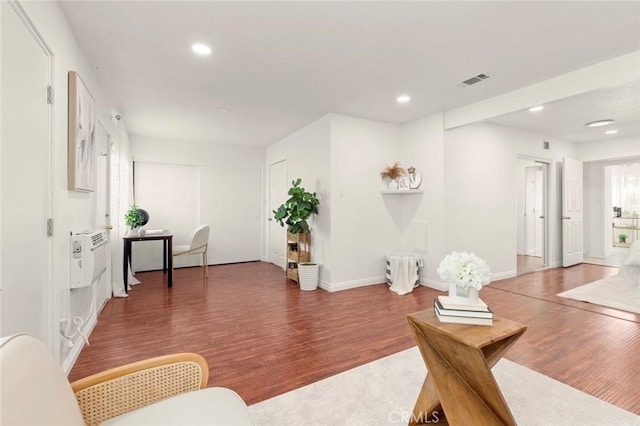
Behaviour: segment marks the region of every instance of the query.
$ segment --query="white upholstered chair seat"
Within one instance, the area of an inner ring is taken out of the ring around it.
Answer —
[[[196,354],[186,353],[158,357],[109,370],[72,383],[68,382],[63,370],[43,343],[25,333],[0,339],[0,425],[5,426],[55,425],[72,426],[106,424],[111,425],[176,425],[255,425],[243,400],[232,390],[218,387],[206,388],[208,369],[205,359]]]
[[[172,254],[174,258],[178,256],[196,254],[202,254],[202,267],[204,268],[205,276],[208,277],[208,260],[207,255],[210,229],[208,225],[201,225],[194,230],[191,235],[189,244],[172,246]]]
[[[178,426],[185,425],[196,426],[201,425],[206,426],[253,425],[253,421],[243,400],[233,391],[227,388],[213,387],[179,395],[144,407],[108,420],[102,424],[106,426],[141,426],[145,425],[154,426]]]

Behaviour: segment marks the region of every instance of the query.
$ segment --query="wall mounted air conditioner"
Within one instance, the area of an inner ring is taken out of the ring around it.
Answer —
[[[84,231],[75,231],[71,233],[71,258],[70,289],[80,288],[89,286],[99,278],[106,269],[107,261],[108,240],[106,231],[102,230],[86,230]]]

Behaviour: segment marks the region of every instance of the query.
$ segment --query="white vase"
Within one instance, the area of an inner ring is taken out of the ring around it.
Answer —
[[[477,303],[478,299],[478,290],[472,287],[466,288],[457,286],[455,283],[449,283],[449,297],[455,302],[460,303],[473,304]]]
[[[319,265],[312,263],[299,263],[298,266],[298,274],[300,290],[307,291],[311,291],[316,290],[318,286],[319,274]]]
[[[393,179],[389,181],[387,185],[390,190],[396,190],[399,188],[399,184],[397,180]]]
[[[133,229],[130,228],[128,231],[126,236],[129,237],[137,237],[139,236],[137,228]]]

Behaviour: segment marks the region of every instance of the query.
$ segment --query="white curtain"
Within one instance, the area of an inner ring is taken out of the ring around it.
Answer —
[[[640,214],[640,163],[627,164],[612,166],[611,180],[612,186],[612,203],[614,207],[621,207],[623,214]]]

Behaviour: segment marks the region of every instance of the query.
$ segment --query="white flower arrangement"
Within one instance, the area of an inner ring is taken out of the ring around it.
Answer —
[[[465,288],[475,288],[479,290],[485,285],[490,283],[490,270],[486,261],[480,258],[473,253],[463,252],[456,252],[454,251],[443,259],[437,270],[440,277],[450,283],[454,283],[457,286]]]

